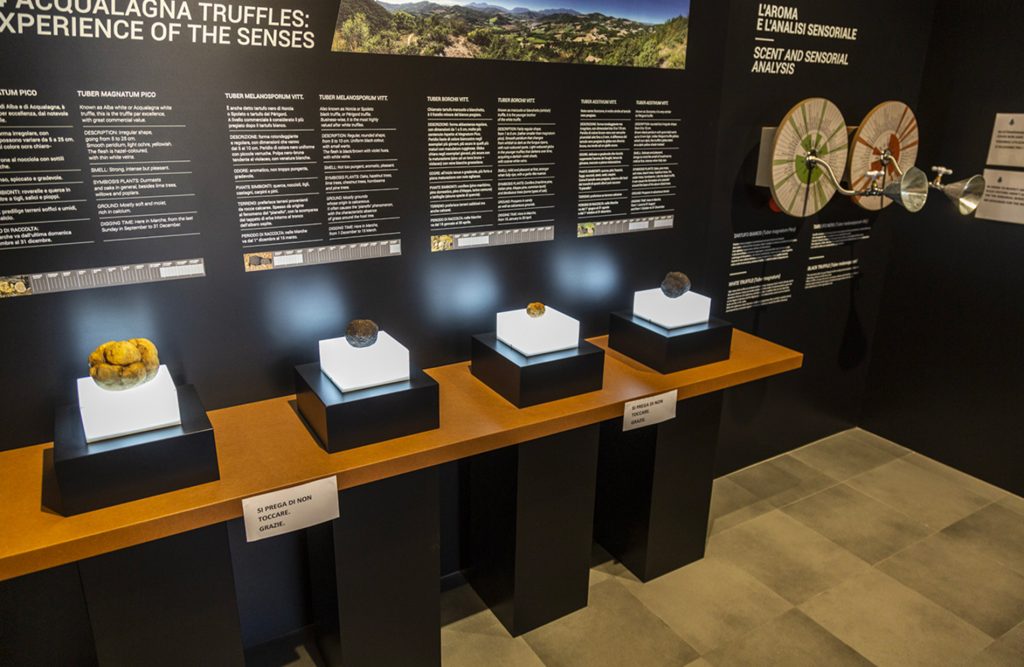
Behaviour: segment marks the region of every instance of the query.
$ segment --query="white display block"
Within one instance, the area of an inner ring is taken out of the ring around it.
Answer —
[[[665,295],[659,287],[635,292],[633,308],[634,315],[668,329],[673,329],[706,322],[710,319],[711,305],[711,298],[690,291],[676,298],[671,298]]]
[[[384,331],[379,331],[377,340],[372,346],[357,348],[349,344],[345,337],[323,340],[319,342],[321,371],[343,392],[353,391],[410,380],[410,357],[408,349]]]
[[[80,378],[77,382],[79,404],[86,442],[91,443],[132,434],[180,425],[181,421],[176,388],[167,367],[161,364],[155,377],[143,385],[123,391],[109,391],[97,385],[91,377]]]
[[[544,314],[536,318],[530,317],[525,309],[501,312],[497,314],[496,338],[526,356],[533,356],[579,347],[579,321],[547,306]]]

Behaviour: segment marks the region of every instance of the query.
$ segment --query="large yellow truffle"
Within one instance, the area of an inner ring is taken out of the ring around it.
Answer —
[[[89,356],[90,377],[103,389],[114,391],[126,390],[142,385],[155,377],[160,365],[157,348],[149,339],[135,338],[125,341],[109,341],[95,349]]]

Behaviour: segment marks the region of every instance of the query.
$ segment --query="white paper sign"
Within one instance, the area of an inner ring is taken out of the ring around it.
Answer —
[[[624,403],[623,432],[659,423],[674,418],[676,414],[677,389],[664,393]]]
[[[1024,167],[1024,114],[1001,113],[996,115],[987,161],[989,165]]]
[[[989,169],[985,169],[984,174],[986,185],[983,197],[975,213],[975,218],[1014,223],[1024,223],[1024,172]]]
[[[243,513],[247,543],[309,527],[339,517],[337,476],[333,476],[312,482],[265,494],[242,499]]]

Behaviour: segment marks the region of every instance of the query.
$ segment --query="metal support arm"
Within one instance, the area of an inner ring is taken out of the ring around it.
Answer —
[[[826,173],[830,180],[839,192],[847,196],[854,196],[860,194],[853,190],[847,189],[842,186],[828,162],[814,155],[806,155],[805,162],[812,167],[816,167],[820,168]]]

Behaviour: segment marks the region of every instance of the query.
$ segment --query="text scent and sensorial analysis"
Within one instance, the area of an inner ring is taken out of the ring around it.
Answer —
[[[750,70],[751,74],[793,76],[801,65],[833,66],[842,67],[849,66],[851,61],[847,45],[858,40],[860,28],[802,20],[799,8],[795,6],[759,3],[755,18],[755,42]],[[794,38],[815,38],[814,43],[800,39],[798,44],[791,43]],[[833,44],[822,44],[822,40],[830,40]]]

